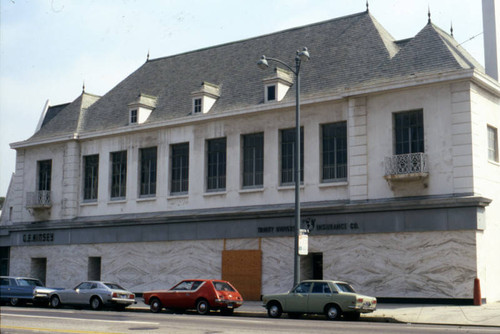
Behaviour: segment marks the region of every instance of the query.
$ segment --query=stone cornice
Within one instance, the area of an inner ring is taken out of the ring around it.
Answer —
[[[285,217],[294,217],[294,204],[286,204],[220,208],[177,211],[142,213],[131,213],[115,215],[80,217],[75,219],[38,222],[15,223],[11,225],[1,227],[1,235],[5,235],[6,230],[12,232],[21,231],[104,227],[132,226],[179,223],[194,223],[216,221],[254,219]],[[493,200],[479,196],[450,194],[448,195],[373,200],[363,201],[333,201],[307,202],[301,203],[302,213],[309,216],[319,215],[352,214],[361,213],[418,210],[427,210],[449,208],[479,207],[487,207]]]

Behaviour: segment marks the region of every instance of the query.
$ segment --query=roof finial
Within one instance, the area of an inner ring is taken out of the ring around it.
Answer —
[[[453,36],[453,27],[452,20],[450,26],[450,32],[452,38]]]
[[[82,89],[82,93],[85,93],[85,81],[83,81]]]
[[[150,51],[148,48],[147,59],[146,61],[149,61],[150,55]]]
[[[428,22],[430,25],[431,21],[431,16],[430,5],[428,5]]]
[[[369,2],[370,1],[366,0],[366,11],[368,14],[369,10]]]

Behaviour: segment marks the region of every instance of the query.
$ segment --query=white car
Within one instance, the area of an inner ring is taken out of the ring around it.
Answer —
[[[136,303],[134,294],[115,283],[96,281],[87,281],[79,284],[73,289],[58,290],[51,293],[49,298],[51,306],[55,308],[61,307],[63,305],[71,305],[90,306],[91,309],[98,310],[105,306],[111,306],[117,309],[123,309],[132,304]]]

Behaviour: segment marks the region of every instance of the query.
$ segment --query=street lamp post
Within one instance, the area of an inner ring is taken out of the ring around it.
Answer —
[[[308,50],[305,46],[301,52],[297,51],[295,58],[295,69],[294,69],[284,62],[278,59],[267,57],[263,55],[257,64],[261,69],[265,69],[269,66],[268,61],[275,61],[285,66],[295,75],[296,95],[296,120],[295,129],[296,131],[295,142],[294,166],[295,174],[294,182],[295,180],[295,233],[294,256],[294,286],[300,282],[300,267],[299,240],[301,215],[300,208],[300,149],[301,144],[300,125],[300,69],[302,61],[308,61],[310,57]]]

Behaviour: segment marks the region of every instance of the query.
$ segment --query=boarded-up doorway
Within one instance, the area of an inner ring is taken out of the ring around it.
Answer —
[[[222,250],[222,279],[228,281],[236,287],[236,288],[241,294],[244,300],[252,300],[256,301],[260,300],[261,293],[262,265],[262,250]]]

